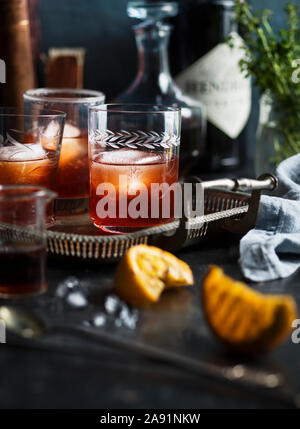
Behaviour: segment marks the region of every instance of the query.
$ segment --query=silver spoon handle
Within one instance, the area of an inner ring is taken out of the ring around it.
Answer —
[[[93,331],[89,328],[83,326],[67,325],[53,325],[52,328],[69,333],[84,335],[85,337],[109,346],[136,353],[143,357],[153,359],[185,369],[203,376],[208,376],[220,381],[234,382],[242,386],[249,387],[273,389],[283,385],[283,379],[281,375],[277,373],[272,373],[261,370],[256,370],[252,369],[247,366],[240,364],[232,366],[223,366],[216,364],[203,361],[186,356],[180,355],[171,351],[162,349],[155,346],[136,342],[132,340],[114,336],[101,330]]]

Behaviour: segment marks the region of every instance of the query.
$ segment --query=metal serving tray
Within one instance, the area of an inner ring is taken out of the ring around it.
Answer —
[[[106,262],[114,262],[121,258],[132,245],[145,244],[154,245],[169,251],[174,251],[202,241],[206,237],[211,237],[217,233],[226,230],[234,234],[242,235],[255,226],[258,210],[261,190],[274,190],[277,186],[277,178],[270,174],[261,175],[257,180],[247,179],[221,179],[202,183],[204,190],[204,215],[192,218],[184,218],[159,226],[143,229],[132,233],[116,235],[104,235],[92,225],[88,218],[80,225],[56,225],[47,231],[47,247],[49,254],[62,256],[66,258],[76,258]],[[199,178],[190,178],[185,181],[199,182]]]

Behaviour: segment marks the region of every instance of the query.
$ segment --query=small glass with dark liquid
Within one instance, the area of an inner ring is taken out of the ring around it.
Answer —
[[[40,186],[28,185],[0,185],[0,264],[1,268],[0,285],[0,298],[17,298],[30,295],[43,293],[47,288],[46,257],[45,229],[46,207],[56,194]]]
[[[122,233],[134,231],[138,229],[162,224],[174,220],[178,180],[180,133],[180,108],[153,105],[125,104],[109,104],[90,109],[89,124],[89,157],[90,179],[90,217],[95,226],[105,232],[112,233]]]
[[[41,88],[27,91],[24,95],[24,100],[25,110],[31,110],[38,111],[45,108],[57,109],[66,113],[66,121],[63,134],[60,156],[57,174],[56,189],[58,197],[55,203],[55,215],[58,220],[68,221],[71,214],[74,221],[74,215],[81,215],[88,212],[89,183],[88,160],[88,111],[89,107],[103,104],[105,97],[103,93],[97,91],[74,89],[57,89]]]

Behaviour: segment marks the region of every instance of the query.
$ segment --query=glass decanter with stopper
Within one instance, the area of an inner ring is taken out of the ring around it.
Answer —
[[[139,64],[137,76],[129,88],[113,101],[120,103],[137,103],[156,104],[177,107],[181,107],[182,123],[180,154],[180,164],[179,168],[180,176],[186,175],[193,168],[194,173],[201,173],[201,164],[205,150],[206,115],[204,107],[200,102],[185,95],[173,81],[169,71],[168,50],[168,44],[172,26],[162,20],[178,14],[178,6],[176,2],[149,2],[145,1],[128,1],[127,10],[129,17],[140,19],[141,23],[133,27],[135,34],[138,52]]]

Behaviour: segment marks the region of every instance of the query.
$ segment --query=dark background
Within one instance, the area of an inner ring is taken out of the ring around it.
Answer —
[[[123,91],[131,82],[135,76],[137,65],[136,47],[132,30],[133,20],[127,17],[126,10],[127,0],[40,0],[42,43],[42,52],[47,53],[49,47],[83,47],[87,49],[84,86],[90,89],[98,89],[105,93],[108,101]],[[268,8],[274,11],[273,20],[276,29],[283,27],[285,18],[283,11],[286,0],[249,0],[255,9]],[[255,135],[258,113],[258,93],[254,90],[253,101],[253,108],[249,126],[247,130],[247,147],[248,157],[252,156],[254,151]],[[294,3],[300,5],[300,0],[294,0]]]
[[[47,53],[49,47],[85,47],[87,51],[85,73],[85,88],[102,90],[106,94],[108,99],[122,92],[130,83],[135,76],[137,64],[136,49],[134,37],[131,27],[134,23],[133,19],[127,17],[126,10],[127,0],[40,0],[42,43],[42,51]],[[286,0],[250,0],[255,8],[269,8],[274,10],[274,24],[278,27],[283,24],[284,17],[282,10]],[[300,4],[300,0],[296,0],[296,2]]]

